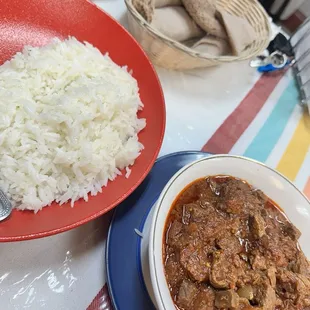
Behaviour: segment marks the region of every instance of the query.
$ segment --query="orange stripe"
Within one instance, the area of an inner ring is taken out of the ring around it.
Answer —
[[[307,183],[304,189],[304,191],[305,195],[309,198],[307,199],[310,199],[310,178],[309,178]]]

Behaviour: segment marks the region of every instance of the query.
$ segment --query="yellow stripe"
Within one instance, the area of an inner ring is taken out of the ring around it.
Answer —
[[[310,142],[310,118],[308,112],[305,111],[302,116],[300,120],[293,136],[288,146],[277,167],[277,170],[291,180],[294,181],[304,161],[309,148]]]

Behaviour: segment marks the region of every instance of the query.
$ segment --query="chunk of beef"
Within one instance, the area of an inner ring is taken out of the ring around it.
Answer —
[[[270,282],[266,274],[266,271],[256,270],[254,270],[250,268],[250,269],[245,270],[245,272],[240,274],[240,276],[239,276],[236,284],[238,288],[240,288],[246,285],[250,285],[252,286],[259,285],[263,283],[269,283]]]
[[[250,284],[251,280],[249,276],[248,275],[249,270],[251,270],[249,265],[247,261],[244,261],[239,255],[241,254],[233,256],[232,265],[232,269],[236,271],[235,272],[237,275],[237,279],[232,285],[230,288],[240,288],[248,284]]]
[[[276,301],[276,293],[269,283],[265,282],[262,283],[253,287],[254,291],[254,297],[253,301],[256,303],[265,310],[273,310],[275,309]]]
[[[267,269],[267,276],[269,280],[270,284],[274,289],[276,285],[276,273],[277,271],[275,267],[273,266],[272,266]]]
[[[209,186],[205,180],[201,180],[201,181],[196,182],[191,186],[186,189],[180,196],[178,199],[178,205],[182,205],[191,203],[197,201],[199,198],[204,197],[210,199],[208,200],[212,200],[214,195],[213,194],[209,187]]]
[[[273,262],[271,263],[277,267],[286,267],[292,261],[296,260],[296,256],[298,252],[297,241],[296,239],[295,242],[292,238],[282,232],[283,223],[286,219],[277,220],[273,219],[279,215],[272,214],[266,220],[267,227],[266,228],[266,234],[258,241],[261,248],[261,251],[267,259],[267,260]]]
[[[179,292],[177,297],[177,301],[178,305],[186,309],[191,309],[193,304],[194,299],[197,294],[199,291],[195,284],[192,282],[184,279],[179,288]]]
[[[215,293],[213,289],[209,287],[203,287],[195,298],[193,306],[193,309],[198,310],[214,310],[214,307]]]
[[[249,256],[249,260],[251,265],[254,270],[265,270],[267,269],[266,260],[264,256],[256,251],[252,254]]]
[[[307,277],[303,275],[298,274],[296,275],[297,279],[297,305],[302,308],[309,307],[310,307],[310,278]]]
[[[296,274],[290,271],[283,269],[278,272],[277,276],[277,280],[276,291],[278,295],[282,300],[288,304],[297,306],[299,310],[300,309],[304,309],[306,307],[310,307],[310,279],[305,276],[300,274]]]
[[[199,243],[199,228],[197,224],[195,223],[191,223],[188,225],[183,225],[179,222],[178,221],[174,221],[171,226],[169,230],[167,232],[168,236],[166,238],[168,246],[169,244],[170,249],[174,251],[176,250],[180,250],[184,249],[187,245],[196,243],[197,239]]]
[[[176,254],[172,254],[166,261],[165,266],[165,273],[170,287],[173,288],[173,293],[176,294],[175,290],[186,276],[186,275],[183,269],[181,268],[180,267],[178,257],[177,259]]]
[[[297,246],[297,242],[288,237],[281,237],[280,240],[281,241],[277,244],[281,245],[282,251],[284,254],[286,258],[287,262],[289,262],[293,260],[297,257],[299,250]]]
[[[293,241],[297,241],[300,237],[301,235],[301,233],[292,223],[288,222],[287,221],[282,229],[284,234],[290,237]]]
[[[181,251],[180,256],[180,261],[182,266],[187,272],[192,279],[199,282],[203,282],[208,280],[210,269],[211,263],[210,265],[209,260],[206,254],[203,249],[204,248],[198,248],[191,244],[185,248]]]
[[[194,238],[192,239],[200,237],[199,236],[199,228],[200,226],[196,223],[190,223],[186,228],[186,233],[190,234]]]
[[[252,234],[255,239],[260,239],[265,233],[265,222],[263,218],[260,214],[259,215],[258,213],[251,216],[250,215],[249,222],[249,227]]]
[[[284,270],[279,270],[277,277],[276,291],[279,297],[283,300],[287,299],[293,301],[294,304],[297,298],[296,294],[297,284],[297,280],[295,275],[293,272],[282,269]]]
[[[233,265],[237,270],[236,269],[239,278],[240,277],[248,270],[249,270],[249,266],[247,262],[243,260],[240,256],[240,254],[238,255],[231,255],[232,259],[232,263]]]
[[[231,309],[237,309],[239,306],[239,297],[237,293],[233,290],[227,290],[223,291],[217,291],[215,297],[215,306],[220,309],[226,308]]]
[[[300,310],[299,308],[297,309],[293,302],[289,300],[282,301],[281,299],[281,303],[278,307],[279,309],[284,310]],[[307,309],[303,309],[301,310],[305,310]]]
[[[235,222],[236,221],[232,220],[228,221],[215,210],[212,210],[208,215],[206,223],[197,223],[199,227],[199,237],[203,242],[208,243],[214,238],[222,231],[223,231],[223,227],[229,228],[233,226]]]
[[[235,266],[233,262],[234,261],[234,257],[224,255],[224,254],[219,253],[215,253],[215,255],[211,268],[210,278],[210,282],[214,288],[227,289],[234,288],[238,277],[238,270]]]
[[[243,250],[243,248],[238,238],[230,233],[230,231],[223,231],[221,235],[216,239],[216,243],[218,247],[224,251],[225,251],[225,253],[229,255],[234,254],[238,254],[242,252]]]
[[[264,235],[260,238],[258,242],[261,247],[263,250],[263,252],[265,252],[264,250],[266,250],[270,248],[271,246],[272,248],[272,240],[270,240],[269,236],[266,234]]]
[[[232,196],[238,192],[248,193],[251,192],[251,188],[249,184],[241,180],[235,179],[229,179],[226,183],[224,194],[226,196]]]
[[[226,200],[226,209],[225,211],[229,214],[233,214],[237,215],[242,213],[244,207],[244,203],[241,199],[237,197],[238,198],[232,198],[228,200]]]
[[[273,262],[273,264],[277,267],[275,268],[283,267],[287,266],[289,261],[286,256],[283,250],[284,246],[277,238],[276,238],[269,240],[268,246],[266,249],[265,256],[268,261]]]
[[[213,201],[210,201],[210,199],[203,197],[204,198],[200,198],[197,202],[198,202],[200,207],[203,209],[213,208]]]
[[[256,194],[256,196],[263,206],[264,204],[265,206],[266,201],[267,203],[268,198],[262,191],[258,189],[254,189],[252,192],[255,196]]]
[[[182,222],[184,225],[188,225],[192,222],[200,223],[205,222],[209,212],[208,210],[201,207],[199,201],[183,205]]]
[[[310,263],[305,256],[303,252],[299,251],[297,255],[297,258],[294,265],[293,271],[297,273],[302,274],[310,278]]]
[[[240,180],[236,180],[231,179],[227,183],[224,190],[222,190],[222,194],[221,196],[226,205],[226,212],[230,214],[244,214],[251,210],[257,210],[261,205],[260,200],[253,194],[250,186],[246,183]]]
[[[299,251],[297,245],[297,243],[290,238],[286,236],[279,236],[273,235],[275,236],[270,236],[270,240],[269,245],[265,254],[266,259],[271,262],[278,268],[282,268],[292,264],[290,263],[293,261],[295,261]]]
[[[198,201],[197,203],[193,204],[191,204],[190,213],[191,211],[191,221],[194,222],[198,223],[202,223],[206,222],[207,219],[210,212],[210,210],[202,208],[199,203]]]
[[[210,216],[212,217],[214,216],[214,212],[213,208],[207,208],[201,207],[201,201],[199,200],[197,201],[189,204],[183,205],[182,216],[182,222],[184,225],[188,225],[191,223],[205,223]]]
[[[227,214],[227,208],[226,201],[224,200],[219,200],[218,202],[217,200],[216,207],[216,208],[218,211],[219,212],[224,215]]]
[[[182,232],[182,227],[183,227],[181,223],[175,220],[171,225],[168,231],[167,238],[166,236],[167,244],[173,246],[174,246],[178,244],[179,238]]]

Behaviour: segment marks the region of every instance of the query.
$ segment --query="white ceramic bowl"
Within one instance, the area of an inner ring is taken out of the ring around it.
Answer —
[[[307,257],[310,258],[310,243],[306,241],[310,234],[310,202],[289,180],[279,173],[261,163],[242,157],[223,155],[219,155],[199,160],[188,165],[175,174],[166,185],[160,196],[154,211],[154,215],[151,228],[149,247],[149,257],[151,278],[157,304],[160,310],[168,310],[175,309],[175,307],[169,291],[164,272],[163,260],[162,256],[163,236],[166,218],[175,199],[182,190],[192,182],[200,178],[215,175],[227,175],[236,177],[245,180],[253,186],[261,190],[281,207],[292,222],[302,233],[300,240],[301,247]]]

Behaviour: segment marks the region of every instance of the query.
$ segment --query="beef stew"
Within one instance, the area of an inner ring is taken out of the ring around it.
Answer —
[[[310,310],[310,263],[300,249],[298,243],[300,232],[287,218],[280,208],[261,191],[252,187],[245,181],[228,176],[212,176],[207,178],[197,180],[186,188],[176,199],[167,218],[163,243],[163,256],[165,273],[171,295],[177,308],[181,310],[201,310],[224,309],[257,310]]]

